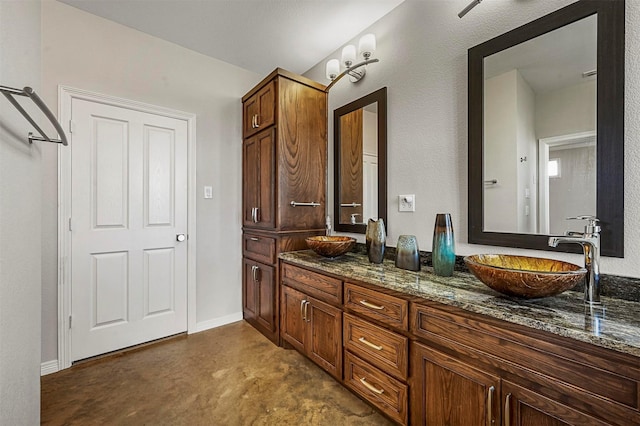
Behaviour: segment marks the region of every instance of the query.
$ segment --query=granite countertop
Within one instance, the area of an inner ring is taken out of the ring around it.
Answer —
[[[470,273],[455,271],[453,277],[441,277],[434,274],[432,268],[423,266],[419,273],[396,268],[393,261],[386,259],[379,265],[369,263],[366,255],[350,253],[335,259],[324,258],[309,250],[279,254],[280,259],[302,266],[356,280],[432,301],[453,306],[472,312],[589,343],[616,351],[640,357],[640,303],[608,297],[601,297],[605,314],[590,315],[583,302],[583,293],[567,291],[555,297],[527,300],[509,297],[491,290]]]

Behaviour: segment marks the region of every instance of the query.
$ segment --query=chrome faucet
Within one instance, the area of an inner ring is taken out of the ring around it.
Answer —
[[[599,220],[593,216],[580,216],[567,218],[569,220],[588,220],[583,233],[571,231],[567,231],[564,236],[550,236],[547,244],[552,247],[556,247],[561,243],[574,243],[579,244],[583,247],[585,268],[587,270],[585,286],[585,293],[584,300],[586,304],[592,305],[596,305],[600,304],[600,273],[599,269],[600,255],[600,234],[601,228],[598,224]]]

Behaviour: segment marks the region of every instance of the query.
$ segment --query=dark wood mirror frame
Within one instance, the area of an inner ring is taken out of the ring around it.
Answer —
[[[601,222],[601,255],[613,257],[624,257],[624,92],[625,0],[581,0],[472,48],[468,49],[468,137],[469,159],[468,165],[469,181],[468,195],[469,209],[469,243],[556,251],[581,252],[581,248],[575,244],[564,244],[555,249],[548,247],[548,235],[489,232],[483,231],[484,216],[483,153],[483,95],[484,77],[483,62],[485,57],[597,13],[597,196],[597,215]],[[577,226],[575,230],[581,231],[581,224]]]
[[[340,190],[341,174],[340,170],[341,152],[340,147],[341,117],[354,111],[373,103],[378,103],[377,123],[378,175],[378,217],[383,219],[388,230],[387,213],[387,168],[386,164],[387,158],[387,88],[385,87],[334,110],[334,227],[335,231],[365,234],[366,230],[366,224],[350,224],[340,223]],[[366,222],[369,218],[362,218]]]

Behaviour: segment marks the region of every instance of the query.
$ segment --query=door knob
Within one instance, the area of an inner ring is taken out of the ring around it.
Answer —
[[[176,237],[176,241],[181,242],[185,241],[186,239],[186,235],[184,234],[177,234]]]

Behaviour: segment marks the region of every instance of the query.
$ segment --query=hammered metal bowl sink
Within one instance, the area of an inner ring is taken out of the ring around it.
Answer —
[[[511,255],[498,255],[486,254],[468,256],[464,258],[465,263],[474,275],[487,286],[506,295],[524,298],[537,298],[553,296],[570,289],[583,280],[586,274],[586,269],[571,263],[550,259]]]
[[[344,236],[317,236],[306,238],[307,245],[318,254],[323,256],[332,258],[340,256],[352,249],[356,242],[356,239]]]

